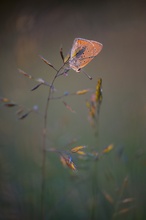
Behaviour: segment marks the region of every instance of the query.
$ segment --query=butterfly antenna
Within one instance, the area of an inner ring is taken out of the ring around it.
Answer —
[[[92,77],[88,75],[85,71],[81,70],[91,81],[92,79]]]

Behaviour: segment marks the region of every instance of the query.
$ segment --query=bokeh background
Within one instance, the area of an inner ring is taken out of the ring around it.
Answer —
[[[137,0],[121,1],[52,1],[15,1],[8,2],[1,0],[0,15],[0,97],[6,97],[29,108],[35,105],[39,105],[39,110],[43,115],[48,91],[47,87],[41,87],[32,92],[30,90],[36,83],[21,75],[16,69],[20,68],[36,78],[42,78],[50,82],[55,72],[41,60],[38,55],[40,54],[47,59],[57,68],[61,66],[62,62],[59,52],[61,45],[65,55],[70,51],[74,38],[78,37],[100,41],[103,45],[103,50],[93,61],[86,66],[84,70],[94,78],[90,81],[84,74],[71,71],[67,77],[60,77],[55,81],[56,95],[61,95],[66,91],[71,92],[87,88],[95,89],[97,80],[100,76],[103,81],[103,99],[98,120],[98,136],[88,122],[88,112],[85,102],[91,96],[70,96],[63,99],[77,112],[74,114],[67,110],[60,100],[52,101],[49,109],[47,143],[47,148],[54,147],[60,150],[64,150],[77,145],[87,145],[89,151],[94,148],[98,152],[110,144],[114,143],[114,150],[98,161],[74,159],[78,169],[77,173],[63,167],[57,154],[47,151],[47,166],[45,200],[45,219],[124,219],[146,219],[145,205],[146,201],[146,141],[145,137],[146,127],[146,58],[145,54],[146,48],[146,4],[142,1]],[[5,108],[1,102],[0,111],[0,219],[41,219],[40,209],[41,181],[41,157],[43,118],[33,113],[23,120],[17,120],[16,108]],[[120,202],[129,197],[130,202]]]

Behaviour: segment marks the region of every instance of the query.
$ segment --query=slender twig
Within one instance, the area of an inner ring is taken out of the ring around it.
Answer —
[[[45,204],[44,200],[45,192],[45,182],[46,166],[46,141],[47,125],[48,111],[49,105],[51,98],[52,90],[54,87],[54,83],[57,77],[61,75],[62,75],[64,74],[60,74],[60,71],[64,68],[65,64],[66,63],[64,63],[59,70],[54,69],[57,71],[53,79],[49,88],[49,91],[47,100],[45,108],[44,117],[43,135],[42,152],[42,179],[41,196],[41,219],[44,220],[45,218]]]

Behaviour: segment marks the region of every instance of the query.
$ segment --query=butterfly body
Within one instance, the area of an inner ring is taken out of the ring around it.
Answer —
[[[83,39],[81,38],[75,38],[75,40],[74,40],[70,55],[69,63],[70,67],[71,68],[77,72],[78,72],[92,60],[101,50],[103,46],[102,45],[102,44],[96,41]]]

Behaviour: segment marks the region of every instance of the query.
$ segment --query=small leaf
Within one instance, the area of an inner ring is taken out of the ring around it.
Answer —
[[[14,103],[7,103],[3,105],[7,107],[13,107],[18,105]]]
[[[16,113],[16,115],[20,115],[24,110],[21,106],[21,109],[20,107]]]
[[[72,113],[76,113],[75,112],[71,107],[72,106],[69,106],[64,100],[63,103],[67,109],[71,111]]]
[[[28,74],[22,70],[20,69],[18,69],[19,73],[20,73],[29,78],[29,79],[33,79],[33,77],[29,74]]]
[[[112,145],[111,143],[110,145],[106,147],[103,151],[103,153],[107,153],[111,151],[114,147],[113,143]]]
[[[76,170],[76,167],[72,160],[72,158],[68,156],[66,157],[62,155],[60,155],[60,160],[63,165],[64,166],[68,166],[70,169],[75,170]]]
[[[77,146],[71,149],[72,154],[73,153],[77,153],[76,152],[85,148],[87,147],[85,146]]]
[[[43,84],[46,82],[41,78],[37,78],[36,81]]]
[[[63,166],[66,166],[66,162],[65,158],[61,155],[60,156],[60,160]]]
[[[0,97],[0,101],[6,103],[6,102],[10,102],[10,100],[9,99],[4,97]]]
[[[47,60],[42,56],[40,55],[39,57],[48,65],[53,68],[53,69],[57,71],[55,67]]]
[[[96,114],[96,107],[93,105],[91,105],[89,110],[89,114],[91,118],[95,118]]]
[[[102,79],[100,79],[102,78],[98,79],[97,83],[96,88],[95,98],[96,102],[101,102],[102,100]]]
[[[31,91],[34,91],[35,90],[43,84],[41,83],[39,84],[36,85],[36,86],[31,89]]]
[[[67,166],[73,170],[76,170],[76,167],[71,158],[67,158],[66,162]]]
[[[76,152],[77,154],[81,155],[85,155],[87,154],[83,151],[80,151],[80,150]]]
[[[68,167],[72,169],[73,170],[77,170],[76,167],[76,166],[72,161],[71,163],[67,163]]]
[[[89,89],[84,89],[86,90],[80,90],[75,93],[78,95],[82,95],[87,93],[88,91],[89,93]]]
[[[129,203],[134,201],[136,199],[132,198],[127,198],[121,201],[123,203]]]
[[[64,63],[67,63],[68,62],[70,58],[70,54],[66,54],[68,55],[64,58]]]
[[[50,84],[41,78],[38,78],[34,80],[38,82],[41,84],[43,84],[50,87]]]
[[[60,50],[60,54],[63,61],[64,63],[64,57],[63,52],[63,48],[61,46]]]
[[[113,198],[106,192],[104,190],[103,193],[107,201],[111,204],[115,203],[114,202]]]
[[[53,67],[53,65],[48,61],[44,58],[42,58],[44,57],[40,55],[40,57],[45,63],[51,67]]]
[[[31,112],[28,112],[26,113],[17,119],[23,120],[22,119],[26,118],[29,114]]]

